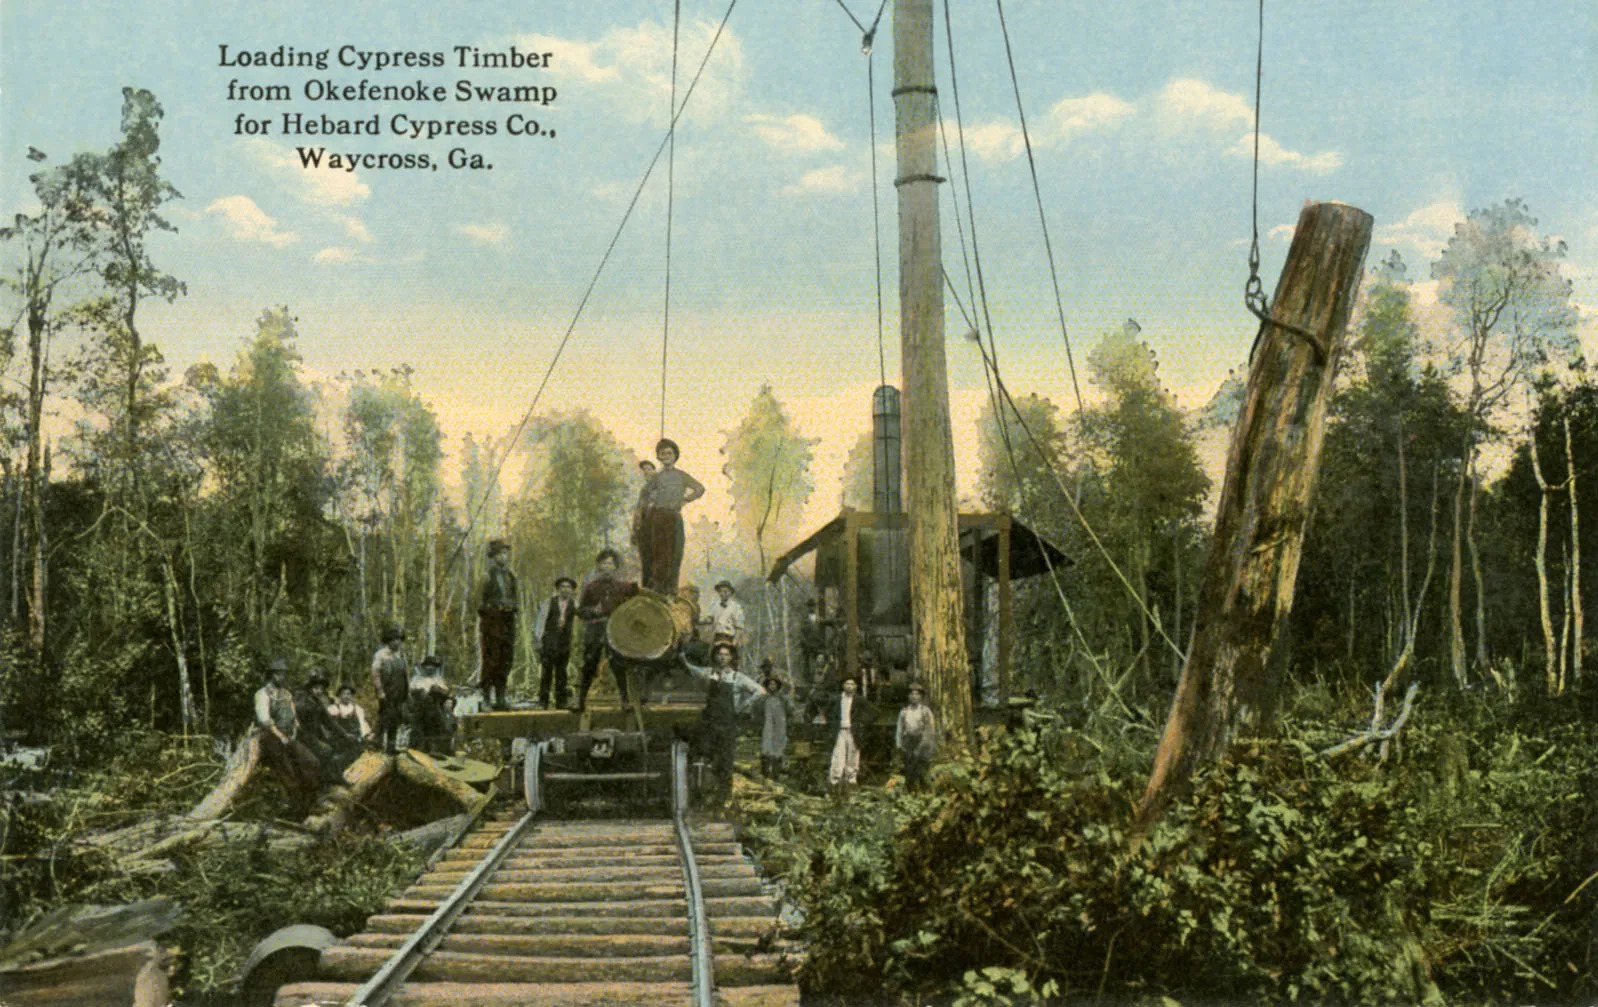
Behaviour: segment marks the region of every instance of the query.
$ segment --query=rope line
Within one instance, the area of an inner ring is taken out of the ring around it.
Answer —
[[[1054,463],[1030,430],[1003,381],[999,367],[995,333],[976,233],[974,210],[969,191],[969,175],[967,171],[967,211],[971,214],[972,252],[988,346],[982,348],[982,331],[978,331],[977,345],[983,354],[985,368],[991,367],[995,384],[1042,461],[1067,502],[1074,517],[1156,632],[1180,659],[1183,655],[1180,648],[1169,636],[1119,566],[1080,508],[1079,502],[1066,486]],[[948,0],[944,0],[945,21],[948,34],[951,66],[951,85],[955,95],[957,132],[963,164],[967,158],[957,81],[954,70],[954,50]],[[1003,409],[996,406],[995,412],[1003,434]],[[1062,592],[1062,599],[1070,616],[1070,607]],[[1079,417],[1082,412],[1079,398]]]
[[[1042,234],[1059,322],[1073,388],[1079,413],[1084,408],[1064,314],[1057,268],[1044,210],[1032,144],[1025,117],[1011,45],[1001,0],[995,0],[1013,90]]]
[[[859,30],[864,34],[867,32],[865,25],[860,21],[842,0],[836,0],[837,5],[839,6]]]
[[[671,286],[672,232],[674,197],[674,172],[676,96],[680,23],[680,0],[674,0],[673,39],[670,102],[670,119],[667,164],[664,296],[662,332],[659,438],[665,438],[667,393]]]
[[[512,433],[505,450],[485,486],[484,494],[473,509],[467,525],[446,563],[445,573],[447,577],[470,537],[492,491],[497,485],[505,463],[535,411],[561,357],[572,337],[596,286],[635,208],[648,181],[666,149],[678,122],[686,108],[721,37],[738,0],[729,0],[729,4],[668,128],[642,175],[628,204],[552,356],[528,408]]]
[[[1248,258],[1249,276],[1245,284],[1244,303],[1247,310],[1262,322],[1276,326],[1307,341],[1315,351],[1317,361],[1323,365],[1327,359],[1326,342],[1321,335],[1277,318],[1264,292],[1261,278],[1259,274],[1260,258],[1258,220],[1258,196],[1261,98],[1262,86],[1264,0],[1258,0],[1258,10],[1251,197],[1251,244]],[[1250,351],[1250,360],[1264,333],[1262,329]]]

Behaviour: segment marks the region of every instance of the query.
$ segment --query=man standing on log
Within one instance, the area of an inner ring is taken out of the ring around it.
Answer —
[[[378,733],[385,754],[396,755],[399,730],[406,717],[409,688],[409,669],[403,654],[404,629],[392,625],[383,631],[383,645],[374,654],[371,669],[371,678],[374,690],[379,698]]]
[[[614,577],[621,558],[615,550],[607,548],[598,553],[594,573],[583,588],[578,605],[578,616],[583,622],[583,662],[577,701],[573,709],[580,712],[586,708],[586,700],[607,645],[606,632],[610,615],[619,604],[637,593],[639,585]],[[612,666],[621,700],[624,706],[628,699],[628,690],[624,673]]]
[[[675,593],[683,556],[685,533],[681,511],[683,506],[703,496],[706,488],[691,476],[675,467],[680,453],[675,441],[663,438],[656,445],[656,456],[661,466],[660,470],[646,481],[638,501],[638,539],[644,588],[669,595]]]
[[[483,584],[479,609],[482,659],[480,681],[485,703],[491,703],[495,710],[507,710],[505,694],[506,684],[514,659],[515,639],[515,620],[519,605],[516,576],[508,564],[511,548],[504,539],[494,539],[488,543],[489,568]]]
[[[296,738],[299,723],[293,698],[287,686],[288,664],[284,658],[278,657],[271,660],[264,672],[264,683],[254,696],[255,720],[263,735],[263,754],[288,787],[291,797],[308,807],[315,796],[319,778],[318,758]]]
[[[544,709],[550,708],[552,678],[554,685],[556,708],[565,708],[569,701],[567,666],[570,658],[573,629],[576,621],[577,603],[575,598],[576,584],[572,577],[562,576],[555,581],[556,594],[542,602],[534,621],[534,635],[540,658],[539,706]]]

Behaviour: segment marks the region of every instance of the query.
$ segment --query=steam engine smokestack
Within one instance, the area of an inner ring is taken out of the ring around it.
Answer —
[[[873,510],[878,513],[899,513],[903,511],[901,489],[901,436],[900,393],[894,386],[884,385],[876,389],[873,396]]]

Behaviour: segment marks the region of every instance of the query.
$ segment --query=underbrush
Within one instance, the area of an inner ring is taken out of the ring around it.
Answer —
[[[1594,731],[1566,705],[1509,711],[1488,698],[1434,698],[1420,708],[1385,761],[1357,752],[1327,758],[1319,753],[1354,732],[1357,719],[1284,719],[1274,737],[1243,741],[1220,764],[1204,772],[1146,835],[1135,837],[1131,819],[1145,779],[1142,763],[1054,720],[986,732],[973,756],[941,765],[931,796],[868,787],[843,800],[747,791],[738,805],[747,836],[800,910],[808,957],[800,980],[812,995],[836,1002],[1156,1002],[1164,996],[1186,1003],[1575,1003],[1588,994],[1587,924],[1598,904],[1598,884],[1583,886],[1592,852],[1585,839]]]

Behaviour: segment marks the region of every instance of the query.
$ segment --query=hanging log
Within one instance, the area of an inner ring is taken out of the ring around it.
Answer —
[[[1366,212],[1337,202],[1305,205],[1272,302],[1273,321],[1261,324],[1242,412],[1236,421],[1216,520],[1214,541],[1197,604],[1195,631],[1140,811],[1140,820],[1147,825],[1199,764],[1219,756],[1238,729],[1268,719],[1279,647],[1290,616],[1304,532],[1309,517],[1335,374],[1374,221]]]
[[[693,602],[681,596],[670,596],[645,590],[618,605],[607,622],[607,637],[610,647],[623,656],[634,660],[651,661],[672,656],[681,644],[691,639],[698,613]]]

